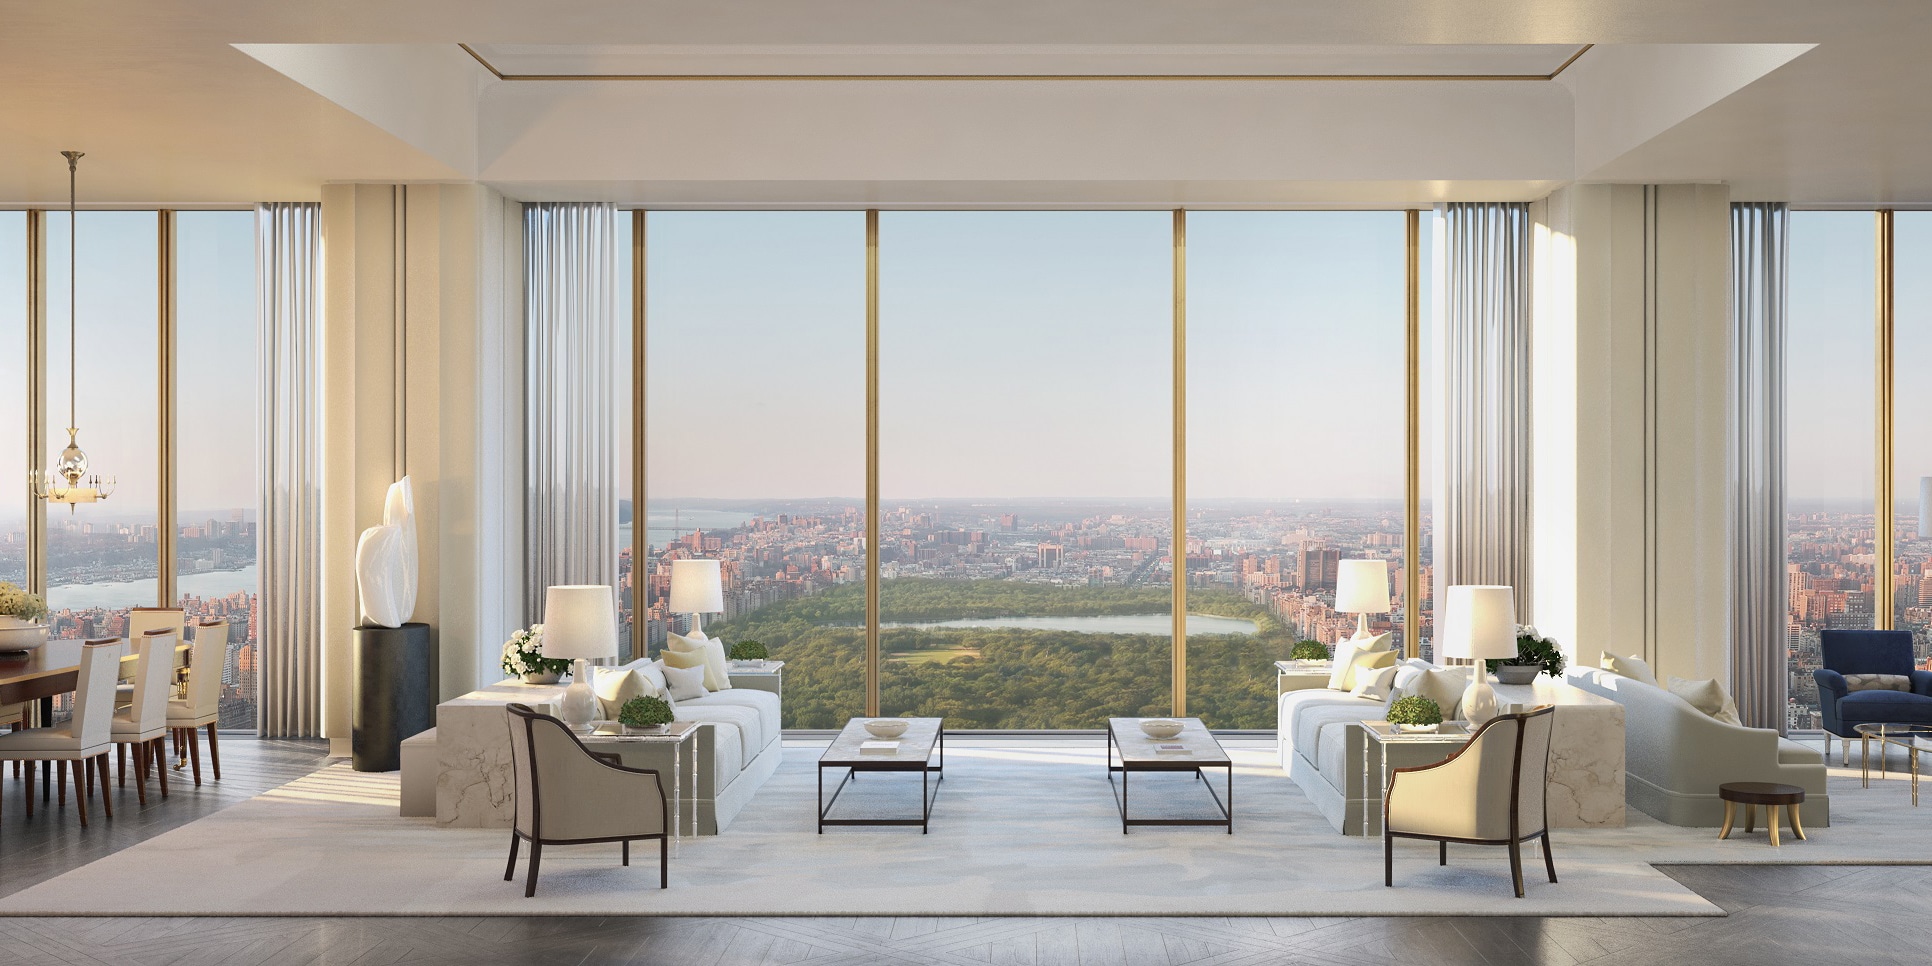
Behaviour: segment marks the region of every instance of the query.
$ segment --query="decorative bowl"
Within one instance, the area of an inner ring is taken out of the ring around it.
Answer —
[[[1440,724],[1418,725],[1404,724],[1398,723],[1395,726],[1398,731],[1408,733],[1434,733],[1438,731]]]
[[[1158,740],[1167,740],[1178,736],[1185,727],[1181,721],[1170,719],[1148,719],[1140,722],[1139,727],[1148,737]]]
[[[1496,672],[1499,682],[1508,685],[1525,685],[1534,683],[1536,677],[1542,673],[1544,669],[1541,664],[1535,665],[1499,665]]]
[[[659,724],[646,726],[620,725],[624,735],[661,735],[667,733],[669,725]]]
[[[863,726],[867,732],[877,739],[893,739],[902,736],[910,725],[905,719],[888,718],[867,720]]]
[[[24,624],[11,626],[0,626],[0,652],[22,652],[39,648],[46,642],[48,629],[45,625]]]

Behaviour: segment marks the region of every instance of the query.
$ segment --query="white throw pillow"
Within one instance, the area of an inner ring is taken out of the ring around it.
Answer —
[[[1338,690],[1349,690],[1354,686],[1353,675],[1353,658],[1356,653],[1391,650],[1392,633],[1385,633],[1364,639],[1346,639],[1335,644],[1333,666],[1327,688]]]
[[[594,667],[592,671],[592,686],[602,706],[604,719],[615,720],[624,704],[638,697],[655,696],[655,691],[650,689],[644,677],[632,668]]]
[[[1721,722],[1741,725],[1734,702],[1719,682],[1713,679],[1692,680],[1673,676],[1669,678],[1668,690],[1682,699],[1701,712]]]
[[[1625,657],[1616,655],[1609,652],[1603,652],[1600,661],[1600,667],[1613,672],[1654,687],[1660,686],[1649,664],[1635,655]]]
[[[705,685],[708,691],[719,691],[731,688],[726,654],[722,642],[695,633],[691,635],[669,634],[667,638],[667,651],[701,655],[705,670]]]
[[[669,694],[674,701],[684,701],[705,697],[709,692],[703,685],[704,667],[680,668],[668,663],[663,666],[663,673],[666,680]]]
[[[1368,669],[1358,667],[1355,675],[1356,683],[1349,693],[1353,696],[1378,700],[1387,699],[1392,689],[1394,680],[1399,669],[1392,662],[1384,666]]]
[[[663,671],[663,662],[659,661],[651,661],[635,662],[633,666],[636,672],[643,678],[650,693],[668,699],[668,687]]]
[[[1412,693],[1416,681],[1424,671],[1432,669],[1436,666],[1419,658],[1410,658],[1402,661],[1396,665],[1396,674],[1389,689],[1388,700],[1391,703],[1408,693]]]
[[[1428,698],[1436,703],[1446,721],[1459,719],[1460,700],[1470,681],[1470,667],[1437,667],[1422,671],[1415,679],[1412,687],[1405,689],[1405,695],[1415,695]]]

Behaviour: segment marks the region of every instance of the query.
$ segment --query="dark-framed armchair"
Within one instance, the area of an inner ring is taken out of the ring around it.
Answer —
[[[1857,736],[1855,726],[1868,723],[1907,723],[1932,724],[1932,672],[1913,668],[1912,632],[1904,630],[1825,630],[1821,632],[1822,667],[1814,672],[1824,731],[1841,739],[1841,762],[1849,759],[1849,740]],[[1905,691],[1877,688],[1855,688],[1847,676],[1878,674],[1903,676],[1910,689]]]
[[[668,887],[667,800],[657,771],[624,767],[615,755],[589,751],[563,721],[514,702],[507,706],[514,774],[515,816],[505,881],[512,880],[520,842],[531,842],[525,897],[534,896],[543,845],[621,842],[622,865],[629,865],[631,841],[656,839],[660,853],[660,888]]]

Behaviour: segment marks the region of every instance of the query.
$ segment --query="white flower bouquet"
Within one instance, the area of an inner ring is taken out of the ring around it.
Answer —
[[[46,616],[47,610],[44,599],[11,582],[0,581],[0,617],[12,617],[27,623],[37,622]]]
[[[542,653],[542,625],[535,625],[528,629],[521,629],[513,633],[503,647],[501,666],[504,672],[512,676],[526,679],[544,677],[553,679],[569,670],[570,661],[560,658],[545,658]]]

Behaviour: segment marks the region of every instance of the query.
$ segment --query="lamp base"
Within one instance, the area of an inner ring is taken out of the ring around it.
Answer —
[[[1496,694],[1488,682],[1486,668],[1483,663],[1479,662],[1472,668],[1472,681],[1461,697],[1461,717],[1473,727],[1479,727],[1498,714]]]
[[[586,659],[575,660],[571,683],[562,696],[559,717],[575,731],[586,731],[598,716],[600,703],[589,682],[589,673]]]
[[[1358,616],[1358,626],[1352,639],[1357,640],[1361,640],[1370,638],[1374,636],[1370,629],[1370,614],[1361,612]]]

